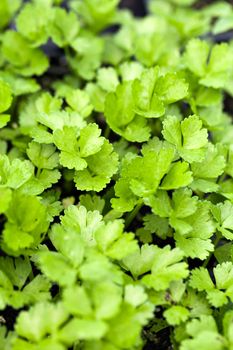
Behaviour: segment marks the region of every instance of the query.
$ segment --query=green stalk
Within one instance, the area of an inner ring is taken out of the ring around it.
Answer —
[[[104,133],[104,137],[108,139],[110,134],[110,130],[111,131],[109,126],[107,125],[106,125]]]
[[[132,222],[135,218],[140,210],[143,204],[142,202],[139,202],[135,208],[134,208],[132,212],[131,212],[126,216],[125,223],[125,228],[127,229]]]
[[[217,231],[215,239],[213,243],[214,243],[214,247],[216,248],[221,238],[221,233],[220,233]],[[213,255],[213,252],[211,252],[208,257],[204,262],[202,266],[206,268],[210,260]]]

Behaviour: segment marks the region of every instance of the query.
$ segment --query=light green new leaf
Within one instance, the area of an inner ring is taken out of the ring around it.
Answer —
[[[34,3],[27,3],[22,9],[17,17],[16,22],[17,29],[26,39],[30,41],[32,47],[37,47],[45,43],[48,39],[49,34],[47,28],[47,24],[48,25],[52,18],[52,13],[50,4],[43,1],[38,3],[38,1]]]
[[[103,145],[100,150],[100,151],[92,155],[88,156],[85,160],[88,165],[86,169],[75,172],[74,180],[77,188],[81,190],[94,191],[98,192],[105,188],[107,184],[111,181],[112,176],[117,172],[118,168],[118,157],[117,153],[113,151],[113,146],[105,138]]]
[[[54,151],[56,151],[55,147],[52,145],[40,144],[32,141],[29,145],[27,150],[27,154],[29,158],[36,167],[40,169],[53,169],[58,166],[59,158],[58,153]]]
[[[80,27],[80,25],[77,17],[75,13],[73,12],[68,12],[61,8],[53,8],[53,18],[51,22],[49,24],[49,33],[54,43],[60,47],[65,47],[71,43],[76,37],[79,31]]]
[[[15,192],[13,196],[8,209],[5,215],[7,216],[8,220],[3,231],[3,241],[4,249],[7,247],[16,251],[20,250],[22,248],[27,248],[33,244],[35,245],[39,244],[43,237],[43,234],[47,231],[49,223],[47,219],[46,210],[45,206],[43,205],[37,197],[23,195],[19,193]],[[28,214],[30,211],[30,217]]]
[[[10,106],[12,102],[12,92],[10,87],[7,83],[2,80],[0,80],[0,113],[5,112]]]
[[[218,185],[214,183],[218,177],[222,174],[226,166],[226,161],[224,156],[219,152],[217,147],[209,143],[206,155],[203,161],[197,162],[193,162],[191,165],[191,169],[193,173],[194,180],[191,186],[194,189],[200,190],[203,192],[214,192],[218,189]]]
[[[124,126],[128,124],[133,120],[135,115],[134,108],[134,104],[132,88],[132,82],[125,82],[117,86],[115,93],[109,93],[106,98],[105,103],[105,111],[104,111],[106,118],[107,122],[114,131],[116,127],[120,127]]]
[[[55,304],[46,303],[40,302],[28,310],[30,311],[25,311],[21,312],[16,322],[16,329],[17,333],[20,337],[25,338],[31,341],[35,344],[47,336],[47,334],[52,334],[57,332],[59,328],[67,319],[68,315],[61,303]]]
[[[158,291],[167,289],[172,281],[180,280],[187,277],[189,274],[188,267],[187,263],[181,261],[185,254],[178,248],[171,249],[170,246],[166,246],[162,249],[155,246],[155,255],[153,260],[153,264],[151,270],[151,274],[147,275],[142,278],[142,282],[148,287],[150,287]]]
[[[25,77],[33,75],[40,75],[45,72],[49,64],[47,56],[39,49],[30,47],[30,45],[24,37],[19,33],[13,30],[9,30],[4,33],[2,50],[5,60],[11,64],[14,72]]]
[[[93,313],[91,302],[87,293],[84,287],[78,286],[73,286],[65,289],[63,293],[63,301],[66,308],[72,315],[86,317],[84,316],[89,316]]]
[[[173,189],[175,189],[189,185],[192,181],[193,180],[192,173],[189,169],[189,164],[185,162],[175,162],[177,163],[173,163],[168,173],[164,178],[160,187],[162,189],[168,190]]]
[[[100,136],[101,134],[101,130],[99,129],[97,124],[93,123],[89,124],[84,128],[80,131],[80,136],[78,141],[78,145],[80,152],[80,156],[82,157],[86,157],[90,156],[99,152],[104,143],[104,138]]]
[[[206,72],[207,61],[209,53],[209,46],[207,42],[206,41],[202,41],[198,39],[191,39],[186,47],[186,51],[184,55],[184,59],[187,66],[189,70],[190,70],[196,75],[200,77],[204,76]]]
[[[183,322],[185,322],[188,318],[190,313],[188,309],[182,306],[177,305],[173,305],[175,306],[172,306],[163,313],[164,316],[168,323],[169,324],[175,326],[173,325],[178,325]]]
[[[208,135],[206,129],[202,128],[202,123],[198,116],[193,115],[186,118],[181,122],[174,116],[167,117],[163,123],[163,129],[162,133],[165,139],[172,144],[176,146],[178,152],[183,159],[191,163],[197,161],[203,160],[205,156],[206,150],[206,146],[208,142]]]
[[[130,255],[123,259],[123,263],[126,268],[131,272],[135,279],[136,278],[151,270],[156,254],[157,251],[155,246],[146,244],[140,248],[138,247],[136,252]]]
[[[65,342],[65,343],[72,344],[78,341],[79,340],[87,340],[100,339],[104,336],[108,329],[108,327],[106,323],[100,320],[84,319],[73,318],[65,325],[59,333],[59,339]]]
[[[179,78],[176,74],[172,73],[168,73],[163,76],[159,78],[156,84],[155,91],[160,97],[163,102],[167,104],[170,104],[176,102],[185,98],[188,94],[188,85],[185,81],[184,79]]]
[[[113,92],[115,91],[118,84],[119,84],[119,80],[115,69],[111,67],[107,67],[109,68],[100,68],[97,73],[97,82],[100,87],[104,90],[108,92]]]
[[[230,240],[233,240],[233,206],[230,201],[226,201],[223,203],[219,203],[215,205],[212,206],[211,210],[214,217],[217,222],[217,229],[221,232],[224,237]]]
[[[38,263],[41,270],[45,275],[47,277],[52,281],[56,282],[63,286],[68,286],[74,284],[76,280],[77,276],[77,272],[72,266],[66,258],[59,253],[50,251],[48,252],[40,252],[38,255]]]
[[[83,90],[78,89],[74,90],[70,89],[72,90],[68,92],[65,97],[67,102],[69,106],[77,112],[84,118],[88,117],[91,113],[93,109],[93,106],[91,102],[91,98],[87,92]]]
[[[105,255],[111,257],[109,258],[121,260],[127,256],[135,252],[138,246],[136,240],[134,240],[134,234],[130,233],[123,233],[124,226],[122,220],[114,220],[116,221],[111,221],[102,226],[95,232],[94,236],[98,246],[100,250],[104,252]]]
[[[53,135],[53,139],[55,144],[61,152],[59,157],[60,159],[60,164],[63,166],[67,167],[68,169],[72,169],[81,170],[87,167],[87,162],[83,159],[81,158],[78,147],[78,143],[77,139],[78,135],[76,127],[72,127],[64,126],[62,130],[58,129],[54,131]]]
[[[232,286],[233,278],[233,264],[230,262],[224,262],[226,263],[218,264],[213,270],[215,281],[215,285],[212,281],[209,275],[209,273],[206,269],[202,267],[198,269],[193,270],[190,279],[190,285],[194,288],[198,289],[199,291],[203,291],[207,293],[207,298],[211,304],[215,307],[220,307],[228,303],[228,296],[232,302],[233,298]]]

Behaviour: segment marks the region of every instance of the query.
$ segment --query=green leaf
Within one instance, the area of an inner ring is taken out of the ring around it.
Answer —
[[[92,306],[88,295],[86,291],[83,287],[79,286],[73,286],[69,288],[64,289],[63,298],[64,304],[66,308],[72,315],[79,316],[90,316],[92,313]]]
[[[120,307],[122,303],[122,288],[114,283],[108,281],[104,281],[101,283],[95,284],[95,288],[92,289],[91,294],[91,298],[94,305],[94,312],[97,319],[108,320],[112,318],[120,311]]]
[[[107,122],[111,128],[115,129],[115,126],[118,127],[124,126],[130,123],[133,119],[135,115],[134,108],[134,104],[132,88],[132,82],[125,82],[117,86],[115,93],[109,93],[106,98],[105,103],[105,111],[104,111],[106,118]]]
[[[169,190],[187,186],[191,183],[193,179],[191,170],[190,172],[189,169],[189,164],[185,162],[176,162],[178,163],[173,163],[168,173],[164,178],[160,187],[162,189]]]
[[[203,192],[212,192],[216,191],[219,187],[212,181],[217,179],[216,178],[222,174],[226,166],[226,162],[224,157],[218,150],[218,148],[211,144],[209,144],[205,158],[203,161],[197,162],[192,163],[191,168],[194,177],[194,181],[191,186],[193,188],[201,190]]]
[[[178,325],[183,322],[184,322],[188,319],[189,315],[189,310],[183,306],[175,305],[166,310],[163,315],[169,324],[175,326],[173,325]]]
[[[17,29],[26,39],[30,41],[33,47],[39,46],[43,44],[47,41],[49,34],[47,30],[47,24],[51,21],[52,17],[52,13],[51,9],[50,4],[43,1],[38,3],[38,1],[34,3],[27,3],[22,9],[17,17],[16,22]]]
[[[41,340],[47,336],[47,334],[52,334],[58,331],[59,327],[68,319],[68,315],[64,308],[62,304],[57,304],[43,303],[43,302],[37,304],[33,307],[26,311],[21,312],[16,322],[16,328],[17,334],[21,337],[25,338],[35,343],[39,342]]]
[[[43,233],[47,231],[48,227],[48,223],[46,215],[46,210],[45,206],[41,203],[37,197],[23,195],[19,193],[15,192],[6,214],[8,221],[5,226],[3,233],[4,240],[4,244],[8,247],[16,251],[22,248],[27,248],[33,244],[38,245],[43,237]],[[31,212],[29,217],[28,212]]]
[[[88,126],[87,126],[80,131],[80,137],[78,142],[78,146],[80,150],[80,153],[81,157],[87,157],[99,152],[104,143],[104,138],[100,136],[101,132],[102,131],[98,128],[97,124],[88,124]]]
[[[59,157],[57,152],[54,151],[56,151],[55,147],[51,145],[41,144],[35,142],[31,142],[28,147],[27,152],[27,154],[29,158],[36,167],[40,169],[53,169],[58,166]]]
[[[71,344],[78,341],[79,340],[87,340],[100,339],[104,336],[107,331],[108,328],[106,323],[100,320],[94,320],[82,319],[74,318],[66,324],[60,332],[59,337],[60,339],[69,344]]]
[[[10,106],[12,102],[12,92],[9,85],[5,82],[2,80],[0,80],[0,113],[5,112]]]
[[[142,278],[142,282],[148,287],[154,288],[157,291],[164,290],[169,287],[169,284],[173,281],[180,280],[187,277],[189,273],[187,267],[188,267],[186,263],[181,261],[184,255],[184,253],[178,248],[171,249],[170,246],[167,246],[162,249],[155,246],[155,255],[152,266],[150,275],[147,275]]]
[[[223,88],[225,85],[230,76],[229,67],[233,57],[233,53],[231,48],[230,47],[227,43],[222,43],[214,46],[211,52],[210,57],[208,64],[207,72],[206,76],[201,79],[201,83],[206,86],[210,86],[216,88]]]
[[[140,285],[126,285],[125,290],[125,301],[135,307],[137,307],[142,304],[147,300],[147,295],[145,292],[144,288]]]
[[[8,30],[10,31],[5,32],[3,38],[3,43],[2,50],[4,58],[9,62],[12,66],[13,71],[18,74],[23,76],[40,75],[46,71],[48,67],[48,60],[44,53],[39,49],[30,47],[27,41],[17,32],[12,30]]]
[[[84,118],[88,117],[91,113],[93,109],[93,107],[91,103],[91,98],[87,92],[83,90],[77,89],[75,90],[71,90],[66,96],[66,100],[69,105],[70,106]]]
[[[218,203],[218,204],[214,206],[213,204],[212,209],[212,213],[214,217],[217,222],[217,229],[221,232],[224,237],[230,240],[233,240],[233,205],[228,201],[223,202],[225,203]]]
[[[183,159],[190,163],[204,159],[206,151],[205,147],[208,143],[208,139],[207,130],[202,127],[202,122],[197,116],[193,115],[186,118],[180,123],[176,117],[171,116],[167,117],[163,123],[163,130],[162,132],[165,139],[172,144],[176,146],[178,152]]]
[[[123,263],[126,267],[133,275],[136,278],[141,275],[151,270],[156,254],[157,251],[155,246],[146,244],[140,248],[138,247],[136,252],[132,254],[123,259]]]
[[[38,262],[41,269],[44,274],[52,281],[53,281],[57,282],[63,286],[70,285],[74,284],[74,283],[76,279],[77,272],[76,271],[67,260],[67,259],[63,257],[60,253],[54,252],[41,252],[38,256]]]
[[[172,73],[167,73],[167,74],[159,78],[156,85],[155,90],[155,92],[159,95],[161,99],[164,103],[169,104],[176,102],[185,98],[188,94],[188,85],[185,81],[184,79],[179,78],[176,74]]]
[[[74,206],[69,206],[65,211],[65,215],[61,217],[62,225],[54,225],[49,235],[52,242],[58,251],[60,251],[75,267],[80,265],[84,257],[85,247],[90,246],[95,246],[96,244],[94,237],[94,233],[103,225],[102,221],[102,217],[98,211],[87,211],[85,207],[81,206],[78,208]]]
[[[199,40],[200,39],[191,39],[186,47],[186,51],[184,57],[185,62],[189,70],[190,70],[195,74],[200,77],[204,76],[206,72],[207,61],[209,53],[209,46],[207,42]]]
[[[209,349],[218,350],[222,350],[224,346],[224,339],[218,332],[216,324],[214,318],[211,316],[202,315],[200,319],[195,319],[189,322],[186,327],[187,331],[191,338],[186,339],[182,341],[181,346],[181,350],[191,350],[198,349],[202,350]]]
[[[198,206],[196,211],[190,216],[185,218],[184,222],[187,226],[188,229],[186,231],[182,230],[179,233],[178,230],[175,234],[176,245],[184,251],[185,255],[194,258],[198,257],[199,259],[204,260],[208,256],[210,252],[214,250],[214,246],[210,239],[215,231],[215,225],[212,218],[210,214],[210,207],[208,202],[198,202]]]
[[[213,270],[216,285],[214,285],[209,275],[209,272],[203,268],[193,270],[192,275],[190,279],[190,285],[194,288],[198,289],[200,291],[204,291],[207,293],[207,297],[210,303],[215,307],[220,307],[228,302],[228,296],[232,301],[233,297],[232,291],[233,271],[233,266],[231,262],[226,262],[217,265]]]
[[[64,126],[62,130],[58,129],[54,131],[53,135],[53,139],[55,144],[61,152],[60,155],[60,164],[63,166],[68,167],[66,168],[71,169],[75,168],[77,170],[81,170],[87,167],[87,162],[83,159],[81,157],[80,153],[79,153],[77,137],[78,136],[77,129],[73,127],[68,127]]]
[[[94,154],[89,156],[85,159],[88,165],[86,169],[75,172],[74,180],[77,188],[80,190],[93,191],[93,190],[97,192],[101,191],[110,182],[113,175],[117,172],[118,168],[118,155],[113,151],[113,147],[105,138],[103,145],[100,150],[100,151]]]
[[[106,68],[100,68],[97,73],[97,82],[100,87],[104,90],[108,92],[113,92],[115,91],[117,86],[119,83],[118,77],[116,72],[113,67],[110,67]]]
[[[113,17],[115,13],[116,8],[119,2],[119,0],[109,0],[105,1],[101,0],[96,0],[92,1],[88,0],[81,1],[83,0],[78,0],[73,4],[73,8],[80,14],[84,22],[87,25],[94,31],[98,31],[103,29],[109,24],[110,24]]]
[[[87,31],[79,34],[79,36],[70,43],[72,47],[75,50],[76,54],[75,56],[72,51],[72,53],[67,55],[67,59],[69,64],[76,74],[86,80],[91,80],[95,77],[96,71],[101,65],[102,58],[103,54],[104,45],[103,38],[95,36],[93,33]]]
[[[103,227],[103,224],[95,233],[95,239],[99,248],[103,251],[105,255],[111,257],[109,258],[121,260],[132,253],[137,250],[137,243],[134,239],[134,235],[130,233],[123,234],[123,230],[124,226],[122,221],[116,220],[111,222],[106,223]]]
[[[53,8],[53,19],[50,24],[49,27],[49,33],[51,36],[54,43],[60,47],[65,47],[73,41],[76,37],[79,31],[80,27],[80,25],[77,17],[75,13],[73,12],[66,12],[64,9],[60,8]]]
[[[1,214],[5,212],[8,208],[12,198],[12,191],[8,188],[0,188],[0,212]]]
[[[133,95],[135,103],[135,112],[147,118],[157,118],[161,116],[165,113],[165,107],[162,101],[159,97],[155,92],[157,87],[156,82],[158,78],[159,71],[157,67],[156,68],[152,68],[144,71],[141,76],[140,79],[136,79],[133,83]],[[158,90],[159,92],[159,87]]]

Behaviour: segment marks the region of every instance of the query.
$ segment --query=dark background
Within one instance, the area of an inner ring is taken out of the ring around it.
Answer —
[[[144,16],[146,13],[146,0],[122,0],[120,4],[120,7],[123,8],[130,8],[135,15],[138,16]],[[167,0],[163,0],[165,1]]]
[[[144,16],[146,12],[146,4],[147,0],[122,0],[120,4],[120,7],[123,8],[130,8],[136,16]],[[195,7],[199,8],[205,6],[209,4],[212,4],[218,1],[214,0],[199,0],[195,5]],[[226,0],[226,2],[232,4],[233,6],[233,0]],[[163,0],[165,1],[167,0]]]

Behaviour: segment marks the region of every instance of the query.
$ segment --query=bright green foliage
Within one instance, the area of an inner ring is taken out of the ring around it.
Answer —
[[[70,54],[67,57],[68,61],[70,65],[77,75],[87,80],[91,80],[95,77],[95,73],[97,69],[101,66],[101,60],[103,55],[104,43],[100,37],[96,37],[90,32],[83,32],[83,33],[74,40],[73,40],[71,45],[74,50],[76,55]]]
[[[0,28],[1,30],[8,25],[11,19],[16,12],[19,8],[21,4],[21,0],[14,0],[10,1],[8,0],[2,0],[0,6]]]
[[[51,145],[41,144],[35,142],[31,142],[27,150],[27,154],[32,163],[38,168],[41,169],[53,169],[58,166],[58,154],[59,153],[55,152],[55,148]]]
[[[64,349],[65,347],[60,344],[57,340],[52,337],[46,339],[47,334],[51,335],[55,335],[61,326],[67,319],[68,315],[63,306],[60,304],[55,305],[47,303],[40,302],[29,311],[31,312],[22,312],[17,322],[16,326],[17,332],[20,337],[16,339],[13,343],[13,349],[19,349],[24,347],[29,349],[29,345],[25,339],[26,339],[37,345],[43,349]],[[22,337],[23,339],[19,338]]]
[[[5,81],[0,80],[0,113],[2,113],[6,111],[11,106],[12,98],[12,93],[10,88],[9,85],[4,82]],[[10,119],[10,115],[6,114],[0,114],[0,128],[4,127]]]
[[[116,184],[115,191],[118,198],[112,200],[113,207],[121,212],[130,211],[130,208],[137,204],[137,197],[141,198],[147,203],[149,197],[156,192],[158,188],[169,190],[171,189],[175,189],[189,185],[192,181],[192,174],[189,170],[189,165],[185,162],[179,162],[171,163],[175,158],[175,150],[169,143],[160,141],[156,138],[153,138],[147,145],[142,147],[142,156],[131,155],[128,160],[126,156],[122,163],[121,173],[121,177]],[[128,186],[128,192],[125,191],[125,186]]]
[[[19,32],[27,39],[31,42],[33,47],[39,46],[47,41],[48,37],[48,33],[47,28],[48,24],[51,20],[52,16],[52,11],[49,2],[41,1],[41,2],[37,1],[34,3],[29,3],[24,6],[17,17],[16,25]]]
[[[75,183],[77,188],[81,190],[94,191],[100,192],[110,181],[112,176],[116,173],[118,166],[118,158],[117,154],[113,150],[112,145],[106,140],[105,140],[99,152],[89,156],[86,159],[88,167],[85,167],[85,169],[78,171],[76,171],[74,178]]]
[[[115,13],[116,8],[120,0],[109,0],[105,1],[101,0],[93,0],[95,1],[87,0],[82,1],[78,0],[73,0],[71,4],[74,10],[76,10],[79,15],[87,26],[94,30],[94,31],[98,31],[104,28],[111,23]]]
[[[203,260],[206,258],[213,249],[213,246],[210,239],[215,229],[215,225],[213,220],[210,215],[210,208],[207,202],[198,202],[198,197],[192,197],[192,191],[187,189],[182,189],[174,191],[171,201],[165,191],[158,191],[155,196],[150,196],[145,203],[150,206],[154,214],[158,215],[158,217],[166,219],[166,223],[170,225],[175,231],[174,235],[177,246],[183,250],[186,256],[189,256],[193,258],[197,257]]]
[[[2,51],[3,57],[6,62],[15,73],[27,77],[33,75],[40,75],[45,72],[49,65],[48,60],[44,53],[40,49],[32,48],[26,40],[20,33],[10,30],[5,32],[2,43]]]
[[[11,91],[8,85],[1,80],[0,83],[0,111],[1,113],[6,111],[10,106],[12,101],[12,98]]]
[[[74,90],[68,91],[66,98],[66,100],[70,107],[76,111],[84,118],[88,117],[91,113],[93,109],[93,107],[90,101],[90,97],[89,96],[85,91],[78,89]]]
[[[227,344],[226,340],[219,334],[215,320],[212,316],[201,316],[201,319],[195,319],[191,321],[187,324],[186,330],[190,339],[183,340],[181,347],[182,350],[193,350],[197,348],[205,350],[208,349],[221,350],[226,348]]]
[[[25,305],[42,300],[50,299],[50,292],[49,294],[50,285],[49,281],[45,277],[41,275],[37,276],[25,286],[25,282],[26,282],[31,272],[31,266],[29,260],[20,258],[13,259],[9,257],[5,258],[2,257],[0,261],[1,287],[1,301],[0,308],[3,309],[8,305],[9,305],[17,309]]]
[[[168,323],[172,325],[177,325],[187,320],[189,315],[189,313],[188,309],[183,307],[184,306],[172,306],[172,307],[165,311],[164,314],[165,317]]]
[[[46,207],[41,203],[37,197],[29,196],[25,195],[21,195],[20,192],[15,192],[5,214],[8,220],[3,231],[3,246],[5,250],[10,249],[17,253],[22,249],[37,245],[43,238],[43,234],[47,231],[49,222],[48,221],[46,213]],[[26,215],[30,211],[30,216]]]
[[[0,298],[0,350],[133,350],[169,348],[180,350],[233,350],[233,129],[232,124],[233,68],[233,50],[231,34],[233,27],[233,7],[230,2],[183,0],[147,0],[147,13],[142,17],[135,16],[117,0],[0,0]]]
[[[224,43],[213,46],[210,52],[210,47],[207,42],[196,39],[192,39],[188,44],[184,56],[184,60],[186,64],[188,69],[196,75],[200,80],[200,84],[208,87],[219,88],[224,88],[227,83],[230,76],[230,72],[229,65],[232,60],[233,54],[232,48],[228,45]],[[195,56],[192,54],[195,53]]]
[[[0,158],[0,162],[1,166],[0,170],[1,178],[0,177],[1,183],[1,187],[8,187],[13,189],[17,189],[19,188],[24,184],[32,177],[33,173],[33,168],[32,164],[28,161],[26,160],[22,161],[19,159],[14,159],[10,161],[7,155],[1,155]]]
[[[185,262],[180,262],[183,257],[183,252],[178,248],[171,250],[169,246],[164,247],[166,248],[160,249],[155,249],[155,255],[152,267],[151,268],[151,275],[148,275],[142,278],[142,282],[147,286],[155,289],[156,290],[164,290],[169,287],[170,282],[173,281],[179,280],[188,276],[187,265]]]
[[[205,153],[205,147],[208,141],[207,138],[207,130],[202,127],[202,123],[197,116],[191,116],[185,119],[180,123],[176,117],[168,116],[170,117],[166,118],[163,124],[163,135],[166,140],[175,146],[180,156],[185,160],[191,163],[195,161],[199,161],[203,160]]]
[[[119,85],[117,87],[115,92],[111,92],[107,95],[105,105],[105,113],[108,124],[114,131],[130,141],[135,141],[140,142],[147,141],[150,133],[147,119],[152,118],[158,118],[165,114],[165,107],[187,96],[188,86],[184,79],[181,79],[174,74],[169,73],[164,76],[159,76],[159,69],[156,67],[150,69],[144,70],[139,78],[130,81],[126,81]]]
[[[50,33],[52,39],[56,45],[60,47],[64,47],[72,43],[73,41],[76,37],[79,31],[80,26],[76,16],[73,12],[67,13],[64,9],[58,8],[57,8],[53,10],[52,17],[51,25],[49,27],[49,35]],[[47,20],[47,24],[48,26],[48,22]]]
[[[210,303],[211,304],[216,307],[220,307],[228,302],[228,296],[232,302],[233,295],[232,292],[233,266],[231,262],[226,262],[219,265],[213,269],[215,280],[215,285],[212,281],[207,270],[203,268],[195,269],[192,274],[190,281],[190,285],[195,288],[199,291],[204,291],[207,293],[207,297]]]
[[[211,192],[217,191],[219,187],[216,183],[216,179],[222,174],[225,168],[226,164],[225,158],[218,150],[217,146],[214,147],[213,145],[209,144],[204,160],[201,162],[196,162],[192,163],[191,168],[193,173],[194,179],[191,187],[195,190],[199,190],[206,193]]]

